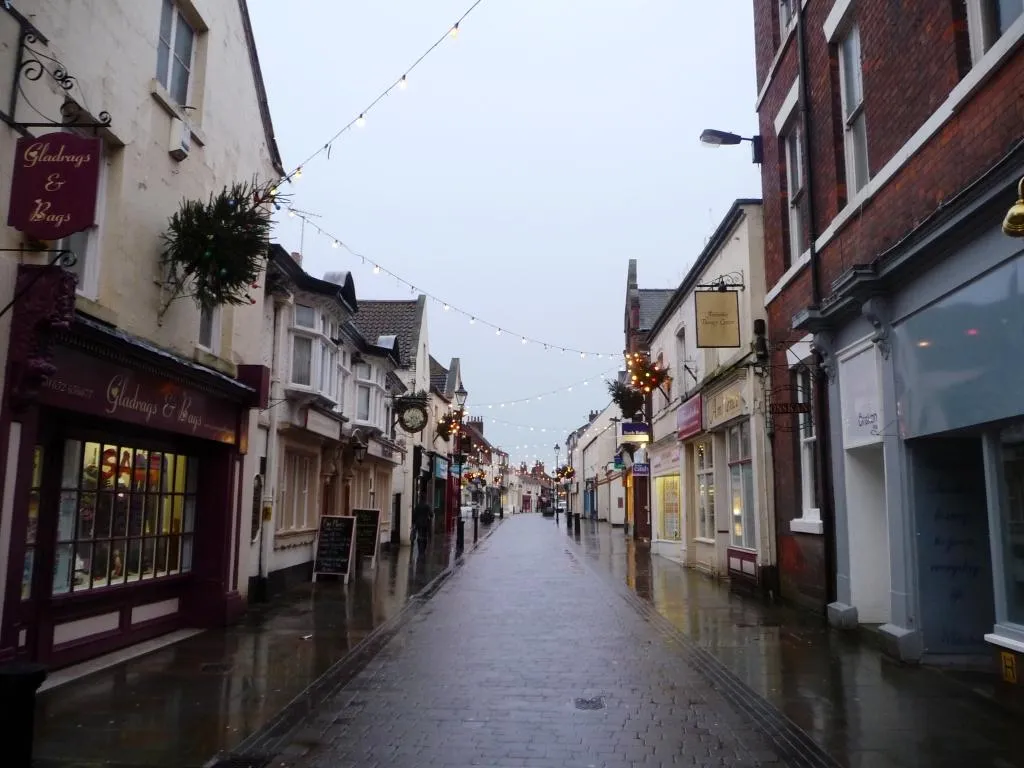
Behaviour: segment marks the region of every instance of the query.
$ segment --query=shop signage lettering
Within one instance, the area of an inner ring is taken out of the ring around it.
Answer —
[[[646,463],[636,463],[632,465],[632,473],[634,477],[645,477],[650,475],[650,466]]]
[[[811,403],[807,402],[780,402],[769,404],[769,413],[773,415],[783,415],[806,414],[811,412]]]
[[[645,443],[649,441],[648,426],[646,423],[636,422],[619,422],[619,443]]]
[[[694,292],[696,323],[696,344],[698,348],[737,348],[741,346],[739,322],[739,291],[708,291]]]
[[[736,386],[714,395],[707,401],[706,428],[711,428],[744,413],[746,404],[740,387]]]
[[[677,439],[684,440],[701,432],[703,428],[703,407],[701,394],[697,394],[680,405],[676,413]]]
[[[840,377],[845,445],[852,446],[878,442],[881,438],[884,424],[880,392],[877,355],[876,347],[871,346],[841,362],[840,369]]]
[[[53,357],[58,371],[47,380],[40,391],[40,404],[57,407],[231,444],[236,442],[236,422],[238,410],[237,405],[144,372],[122,369],[77,351],[58,346]]]
[[[12,176],[8,225],[38,240],[53,241],[95,225],[95,213],[102,156],[102,140],[63,132],[54,132],[36,138],[23,136],[16,144],[16,156]]]

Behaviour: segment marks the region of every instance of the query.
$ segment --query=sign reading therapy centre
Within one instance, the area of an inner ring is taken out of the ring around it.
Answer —
[[[102,157],[102,140],[64,132],[54,132],[38,137],[22,137],[17,142],[11,185],[8,225],[34,239],[47,241],[60,239],[94,226]]]

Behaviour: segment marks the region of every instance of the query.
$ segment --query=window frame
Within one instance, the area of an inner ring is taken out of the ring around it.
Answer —
[[[788,202],[787,207],[787,218],[789,229],[789,236],[787,245],[791,264],[798,262],[807,246],[804,224],[803,205],[805,194],[805,184],[806,164],[803,155],[802,133],[799,121],[793,119],[784,129],[781,137],[785,156],[786,180]]]
[[[789,29],[794,26],[796,18],[797,9],[795,7],[800,0],[777,0],[778,4],[778,20],[780,37],[784,37]]]
[[[856,22],[851,22],[843,30],[836,42],[840,96],[847,194],[847,199],[851,200],[867,186],[871,178],[865,109],[865,100],[863,74],[863,52],[859,26]],[[849,90],[850,85],[847,81],[847,59],[848,53],[847,42],[856,39],[856,77],[859,93],[859,99],[856,104],[851,106]],[[859,151],[856,137],[861,124],[863,128],[863,179],[858,170]]]
[[[752,443],[753,437],[750,419],[745,419],[728,427],[725,431],[726,453],[729,481],[730,504],[734,501],[738,489],[741,504],[739,518],[742,533],[738,537],[736,533],[736,514],[734,507],[730,508],[730,543],[732,547],[750,550],[757,550],[756,509],[752,454]],[[734,486],[734,468],[739,470],[739,489]],[[737,437],[738,455],[734,452],[733,441],[734,433]],[[744,427],[746,432],[746,441],[744,445]],[[746,508],[749,501],[751,508]]]
[[[330,336],[340,327],[341,321],[330,310],[328,305],[313,301],[308,303],[297,301],[292,308],[290,324],[288,328],[289,346],[287,379],[289,388],[318,395],[329,401],[335,410],[339,408],[338,379],[339,351],[343,348],[337,343],[341,340]],[[298,339],[309,339],[310,347],[309,378],[308,383],[296,380],[295,350]],[[299,308],[308,309],[311,314],[311,325],[300,325]]]
[[[219,353],[220,345],[220,338],[222,329],[221,322],[222,313],[219,305],[213,305],[208,307],[204,306],[200,307],[199,316],[199,328],[197,334],[196,346],[210,353],[215,355]],[[204,314],[208,312],[210,319],[210,338],[209,343],[204,342],[203,337],[203,322]]]
[[[193,93],[196,65],[197,51],[201,30],[187,18],[181,6],[174,0],[163,0],[161,7],[161,15],[157,33],[157,61],[155,78],[176,105],[183,108],[188,106]],[[179,30],[183,23],[191,34],[191,47],[189,53],[189,60],[186,65],[177,54],[176,48]],[[176,62],[181,62],[186,75],[184,101],[179,100],[175,93],[175,82],[174,75]],[[170,16],[170,27],[169,36],[166,42],[163,36],[164,19],[169,10]],[[163,66],[166,80],[161,79],[161,66]]]
[[[107,197],[107,189],[111,156],[109,145],[104,139],[102,143],[101,158],[98,180],[96,206],[94,213],[95,222],[91,227],[63,238],[56,243],[55,248],[71,250],[82,263],[81,271],[74,269],[69,270],[77,275],[76,294],[91,300],[98,299],[101,246],[105,220]],[[84,254],[71,247],[73,238],[85,236],[85,245]],[[81,136],[92,136],[81,130],[72,128],[65,128],[65,132]]]
[[[711,435],[694,442],[694,465],[696,504],[698,513],[696,523],[697,527],[695,538],[699,540],[714,542],[717,534],[716,519],[716,487],[714,451],[714,440]],[[705,463],[704,469],[700,467],[699,458],[701,447],[706,448],[705,455],[711,460]],[[702,477],[706,483],[705,487],[710,492],[705,492],[701,485]]]
[[[970,47],[972,66],[978,64],[998,40],[1002,38],[1009,30],[1024,14],[1024,3],[1022,3],[1022,12],[1008,23],[1002,31],[995,27],[998,22],[998,0],[964,0],[966,8],[969,43]]]
[[[316,529],[319,522],[317,455],[285,446],[280,479],[278,513],[275,517],[275,535],[282,535],[308,532]],[[305,483],[299,483],[300,474]],[[297,503],[301,495],[301,505]]]

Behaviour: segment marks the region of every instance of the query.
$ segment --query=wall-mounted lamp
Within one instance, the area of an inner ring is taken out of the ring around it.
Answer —
[[[1022,178],[1018,185],[1018,198],[1015,204],[1010,208],[1005,217],[1002,226],[1003,231],[1007,236],[1014,237],[1024,237],[1024,178]]]
[[[732,133],[715,129],[705,129],[700,136],[700,141],[707,146],[714,148],[725,145],[736,145],[744,141],[752,142],[752,161],[757,164],[761,164],[763,160],[763,143],[761,135],[755,135],[751,137],[745,137]]]
[[[458,409],[463,409],[467,400],[468,394],[461,382],[459,388],[454,393],[455,402]]]
[[[358,430],[352,434],[351,442],[350,442],[355,460],[356,462],[361,464],[366,458],[368,450],[368,445],[362,438],[361,434]]]

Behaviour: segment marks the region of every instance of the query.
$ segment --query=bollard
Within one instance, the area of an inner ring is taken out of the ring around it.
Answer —
[[[36,691],[46,678],[46,669],[42,664],[18,661],[0,665],[0,714],[5,724],[5,729],[9,735],[4,752],[5,765],[18,766],[30,766],[32,762],[35,702]]]
[[[574,530],[577,537],[581,535],[581,516],[578,512],[574,516]]]
[[[460,511],[459,516],[456,522],[456,550],[458,554],[464,551],[465,537],[465,532],[464,519]]]
[[[473,527],[473,532],[474,544],[478,539],[478,518],[479,518],[477,510],[476,511],[475,507],[472,513]]]

